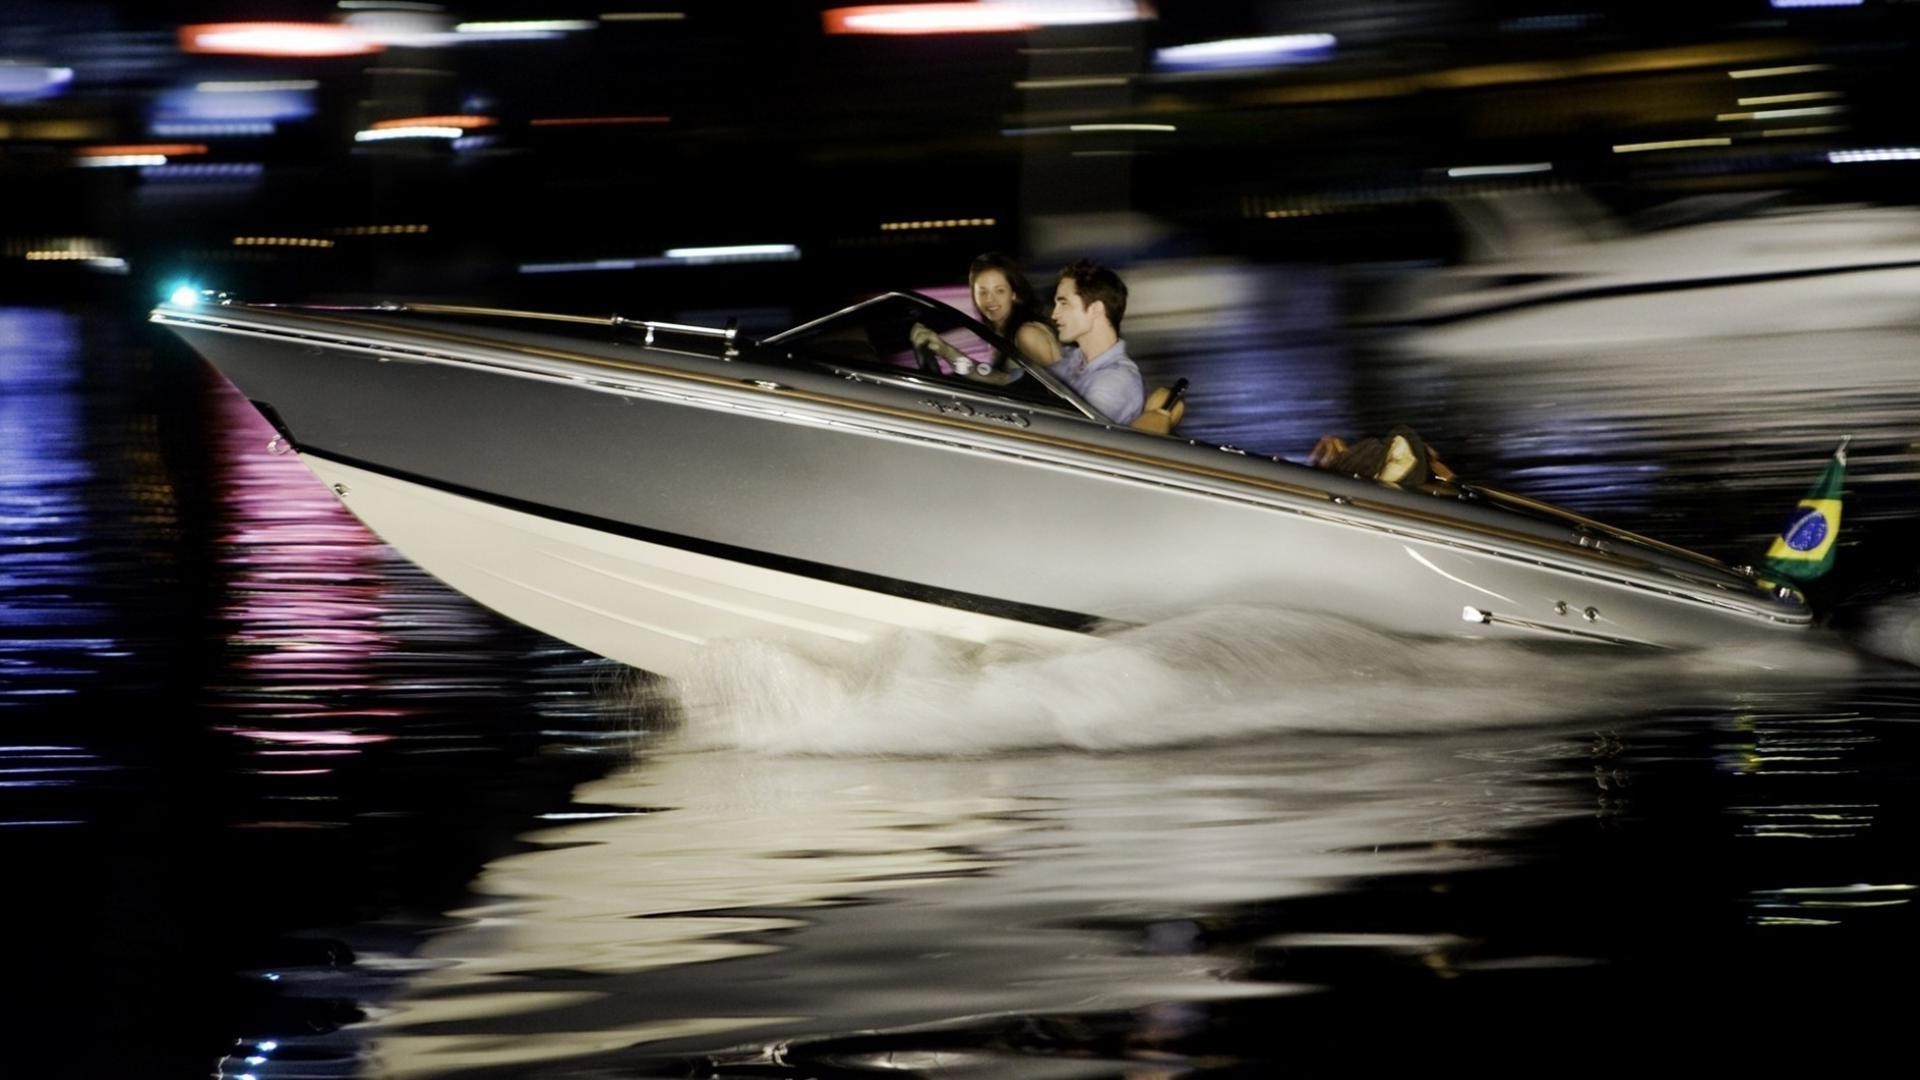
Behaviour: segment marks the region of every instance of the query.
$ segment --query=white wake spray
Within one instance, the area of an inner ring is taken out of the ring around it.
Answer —
[[[773,642],[741,641],[708,649],[696,669],[660,689],[682,719],[681,744],[695,748],[733,748],[780,754],[973,755],[1056,747],[1113,750],[1195,743],[1290,731],[1409,733],[1557,722],[1661,704],[1721,701],[1760,680],[1833,677],[1854,670],[1855,657],[1824,637],[1683,653],[1396,637],[1321,614],[1239,605],[1204,609],[1090,639],[1080,647],[1053,652],[973,646],[929,635],[899,633],[851,655],[823,659]]]

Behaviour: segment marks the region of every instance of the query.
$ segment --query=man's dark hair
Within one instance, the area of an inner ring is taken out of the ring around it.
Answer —
[[[1119,331],[1126,307],[1128,292],[1126,285],[1114,271],[1084,258],[1069,265],[1062,270],[1057,281],[1072,280],[1084,305],[1089,307],[1098,300],[1103,306],[1116,335]]]

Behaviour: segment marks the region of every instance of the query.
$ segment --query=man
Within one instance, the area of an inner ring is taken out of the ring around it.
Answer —
[[[1141,372],[1127,354],[1119,329],[1126,305],[1128,290],[1116,272],[1081,259],[1062,270],[1056,283],[1052,319],[1066,348],[1060,360],[1049,369],[1112,423],[1128,425],[1143,411],[1145,393]]]

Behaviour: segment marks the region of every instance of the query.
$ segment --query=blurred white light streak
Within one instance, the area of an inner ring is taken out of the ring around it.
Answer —
[[[1743,107],[1810,101],[1836,99],[1842,96],[1838,91],[1814,91],[1801,93],[1773,95],[1737,99],[1736,104]]]
[[[168,160],[166,156],[155,154],[130,154],[126,155],[107,155],[76,159],[75,164],[82,167],[128,167],[165,165]]]
[[[664,254],[667,258],[680,260],[768,258],[773,259],[797,259],[800,254],[799,248],[792,244],[756,244],[707,247],[668,249]]]
[[[1920,148],[1884,148],[1828,152],[1827,161],[1836,164],[1906,160],[1920,160]]]
[[[196,84],[195,90],[205,93],[240,93],[286,91],[305,91],[317,89],[319,85],[318,80],[304,79],[277,80],[205,81]]]
[[[0,97],[39,97],[54,94],[71,84],[74,72],[70,67],[51,67],[0,60]]]
[[[777,261],[794,261],[801,257],[800,248],[791,244],[760,244],[671,249],[659,256],[562,262],[519,264],[518,273],[527,274],[614,271],[734,262]]]
[[[1447,175],[1451,178],[1464,178],[1488,176],[1530,174],[1552,171],[1553,165],[1549,162],[1504,164],[1497,165],[1454,167],[1447,169]]]
[[[454,25],[455,33],[488,35],[530,33],[561,33],[594,29],[596,24],[590,20],[519,20],[515,21],[464,22]]]
[[[1893,891],[1898,892],[1920,891],[1920,886],[1903,883],[1889,884],[1851,883],[1846,885],[1832,886],[1788,887],[1756,891],[1782,895],[1822,895]]]
[[[401,127],[363,130],[355,133],[355,142],[370,142],[403,139],[434,138],[451,140],[460,138],[466,134],[464,129],[456,127]]]
[[[155,136],[178,137],[188,136],[211,137],[236,137],[272,135],[276,126],[271,122],[169,122],[152,124],[148,130]]]
[[[1329,50],[1336,46],[1337,40],[1333,34],[1314,33],[1219,40],[1158,49],[1155,56],[1157,62],[1172,64],[1219,64],[1277,59],[1296,54]]]
[[[1732,70],[1727,73],[1730,77],[1736,79],[1776,77],[1788,75],[1820,72],[1830,70],[1829,65],[1821,64],[1807,64],[1755,69]]]
[[[1142,21],[1153,17],[1152,6],[1129,0],[978,0],[982,5],[1016,12],[1038,25],[1047,26],[1095,25]]]
[[[1178,131],[1176,126],[1167,124],[1127,123],[1092,123],[1070,125],[1068,131],[1075,133],[1127,132],[1156,132],[1169,133]]]
[[[450,32],[452,18],[439,12],[425,13],[415,11],[372,10],[349,13],[344,23],[375,41],[387,46],[424,48],[471,43],[474,39],[460,37]]]
[[[180,180],[258,178],[264,174],[264,164],[256,162],[169,164],[141,168],[142,179]]]
[[[1717,119],[1721,121],[1739,121],[1773,119],[1836,114],[1846,111],[1844,106],[1816,106],[1814,107],[1764,110],[1742,113],[1731,113],[1719,114]]]
[[[1673,140],[1628,144],[1617,144],[1612,147],[1614,153],[1627,153],[1699,147],[1729,146],[1733,143],[1730,137],[1715,137]]]
[[[1770,0],[1771,6],[1776,9],[1812,8],[1831,7],[1843,7],[1860,6],[1865,0]]]
[[[1066,89],[1100,87],[1127,86],[1130,80],[1125,76],[1108,76],[1110,77],[1051,78],[1016,81],[1014,87],[1021,90]]]
[[[1800,137],[1838,133],[1847,130],[1844,126],[1817,126],[1769,129],[1762,132],[1763,137]]]
[[[644,259],[640,258],[625,259],[605,259],[588,261],[520,264],[518,273],[527,274],[610,271],[637,269],[644,266],[657,266],[670,265],[672,261],[659,258]]]

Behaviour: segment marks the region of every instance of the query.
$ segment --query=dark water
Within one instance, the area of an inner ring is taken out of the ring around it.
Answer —
[[[723,652],[675,711],[649,704],[631,673],[508,623],[448,592],[374,541],[292,457],[267,454],[268,428],[191,357],[115,307],[0,309],[0,856],[11,880],[3,1075],[294,1077],[1205,1077],[1412,1059],[1435,1067],[1632,1068],[1656,1054],[1764,1065],[1804,1050],[1835,1067],[1898,1040],[1916,944],[1920,617],[1913,563],[1920,404],[1911,329],[1664,346],[1498,365],[1444,364],[1341,330],[1341,287],[1329,274],[1170,267],[1159,283],[1225,280],[1261,301],[1226,313],[1143,306],[1128,333],[1137,353],[1194,378],[1192,435],[1298,456],[1318,433],[1413,421],[1464,472],[1728,558],[1750,560],[1844,432],[1855,435],[1841,567],[1819,592],[1835,618],[1803,646],[1665,657],[1392,641],[1361,628],[1253,608],[1194,612],[1074,656],[959,662],[928,641],[893,641],[861,671],[822,671],[768,649]]]

